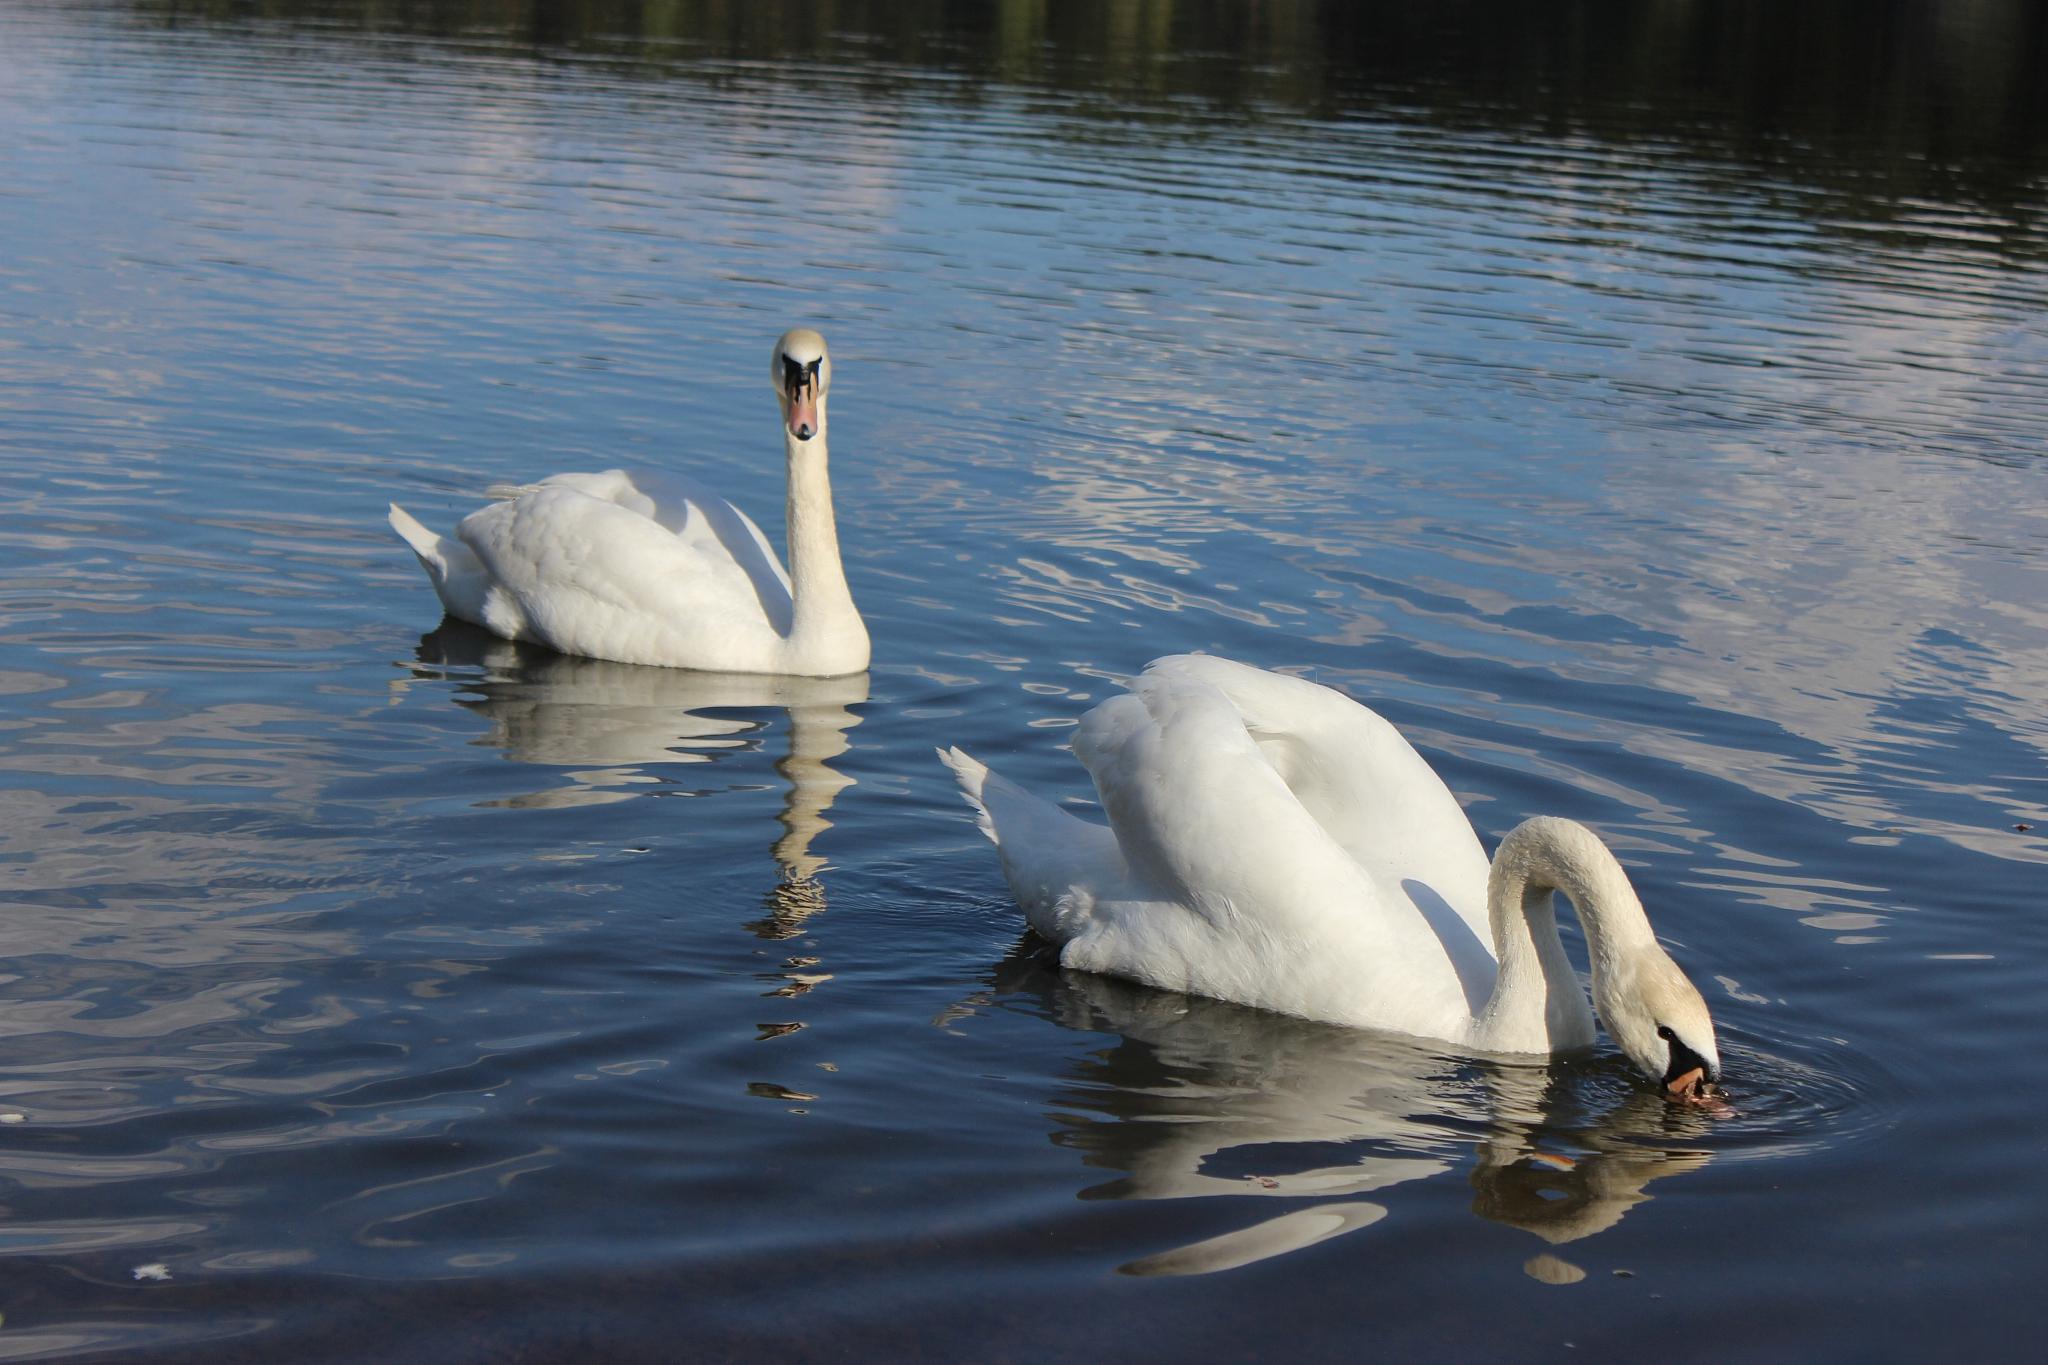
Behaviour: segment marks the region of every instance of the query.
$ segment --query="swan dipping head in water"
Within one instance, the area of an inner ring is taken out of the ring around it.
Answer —
[[[1522,993],[1532,954],[1558,942],[1551,896],[1559,891],[1572,900],[1587,942],[1594,1007],[1614,1041],[1638,1068],[1680,1100],[1706,1101],[1721,1072],[1711,1014],[1696,988],[1658,942],[1625,871],[1600,839],[1584,826],[1558,817],[1533,817],[1512,830],[1497,849],[1489,869],[1487,892],[1488,921],[1501,967],[1489,1009],[1507,1015],[1515,1006],[1503,996]]]
[[[1007,882],[1035,932],[1061,946],[1061,965],[1342,1025],[1388,1029],[1496,1054],[1555,1055],[1587,1050],[1596,1040],[1594,1013],[1558,936],[1553,892],[1572,900],[1587,940],[1594,1003],[1620,1050],[1675,1099],[1725,1111],[1711,1089],[1721,1073],[1714,1028],[1703,998],[1658,942],[1625,872],[1597,835],[1571,820],[1538,816],[1513,829],[1489,861],[1453,793],[1389,722],[1331,688],[1210,656],[1163,658],[1081,720],[1072,748],[1093,779],[1108,824],[1084,820],[1001,777],[958,749],[941,751],[998,849]]]

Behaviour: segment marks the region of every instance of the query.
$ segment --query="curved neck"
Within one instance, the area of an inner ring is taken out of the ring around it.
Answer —
[[[1595,835],[1570,820],[1539,816],[1512,830],[1496,852],[1489,874],[1489,920],[1499,967],[1494,992],[1476,1022],[1475,1043],[1503,1051],[1557,1051],[1589,1046],[1595,1038],[1591,1009],[1558,937],[1552,892],[1563,892],[1574,903],[1586,940],[1596,996],[1602,979],[1611,975],[1622,956],[1656,940],[1622,868]]]
[[[784,428],[787,462],[786,530],[792,604],[789,645],[793,654],[816,657],[819,672],[855,672],[868,663],[868,641],[844,574],[830,489],[824,399],[818,402],[818,431],[809,441],[799,441]]]

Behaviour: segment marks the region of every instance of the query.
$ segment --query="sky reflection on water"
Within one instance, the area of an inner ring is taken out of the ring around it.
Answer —
[[[2031,5],[1557,6],[1096,5],[211,4],[30,4],[0,9],[0,412],[0,891],[10,926],[0,1009],[0,1181],[11,1275],[0,1354],[356,1358],[786,1356],[1099,1352],[1126,1360],[1270,1354],[1349,1358],[1361,1333],[1405,1355],[1637,1351],[1646,1332],[1748,1358],[1896,1349],[1997,1357],[2021,1332],[2041,1189],[2033,1100],[2010,1063],[2038,1049],[2048,805],[2041,431],[2048,430],[2047,109],[2024,73],[2048,26]],[[931,747],[955,742],[1085,806],[1064,731],[1151,656],[1194,647],[1310,674],[1384,709],[1443,771],[1489,839],[1537,810],[1585,818],[1611,840],[1721,1022],[1738,1120],[1674,1125],[1610,1057],[1533,1072],[1057,973],[1038,962]],[[876,667],[834,684],[717,680],[538,655],[451,628],[382,517],[391,498],[443,525],[498,481],[644,461],[707,477],[772,529],[781,487],[759,352],[797,320],[832,337],[838,513]]]

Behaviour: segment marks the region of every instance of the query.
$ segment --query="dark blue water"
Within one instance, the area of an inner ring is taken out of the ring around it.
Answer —
[[[2048,120],[2035,79],[2048,30],[2028,5],[1757,6],[1013,6],[99,5],[0,6],[0,1359],[1604,1359],[2031,1359],[2048,1181],[2031,1061],[2044,1053],[2048,756]],[[1087,796],[1064,731],[1150,657],[1197,648],[1308,674],[1378,706],[1444,771],[1488,841],[1532,812],[1573,815],[1609,839],[1719,1021],[1734,1119],[1672,1112],[1614,1054],[1532,1070],[1059,972],[1035,950],[932,746],[957,742],[1033,786]],[[450,627],[383,515],[390,499],[444,526],[500,481],[642,463],[706,478],[778,533],[782,468],[764,360],[794,323],[831,338],[839,524],[877,662],[836,682],[723,679],[559,658]]]

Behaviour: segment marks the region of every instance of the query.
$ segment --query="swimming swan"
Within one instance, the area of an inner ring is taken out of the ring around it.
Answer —
[[[1571,820],[1537,816],[1507,834],[1490,865],[1453,794],[1390,723],[1338,691],[1207,655],[1158,659],[1121,694],[1084,716],[1072,748],[1093,777],[1109,826],[1082,821],[998,775],[957,748],[941,751],[974,807],[1033,930],[1061,946],[1061,965],[1331,1023],[1393,1030],[1495,1053],[1552,1054],[1588,1048],[1596,1037],[1592,1011],[1559,940],[1550,892],[1563,891],[1576,906],[1588,945],[1593,996],[1607,1029],[1630,1059],[1677,1098],[1706,1104],[1720,1068],[1713,1025],[1702,997],[1660,946],[1621,866],[1596,836]]]
[[[623,471],[559,474],[532,485],[491,490],[500,499],[462,519],[452,537],[437,535],[393,503],[390,523],[415,551],[449,614],[509,639],[536,642],[563,653],[622,662],[730,672],[833,676],[862,671],[870,660],[869,636],[850,595],[840,557],[827,468],[826,410],[832,368],[823,337],[810,329],[793,329],[776,342],[771,373],[781,407],[787,460],[788,573],[752,519],[689,477]]]

